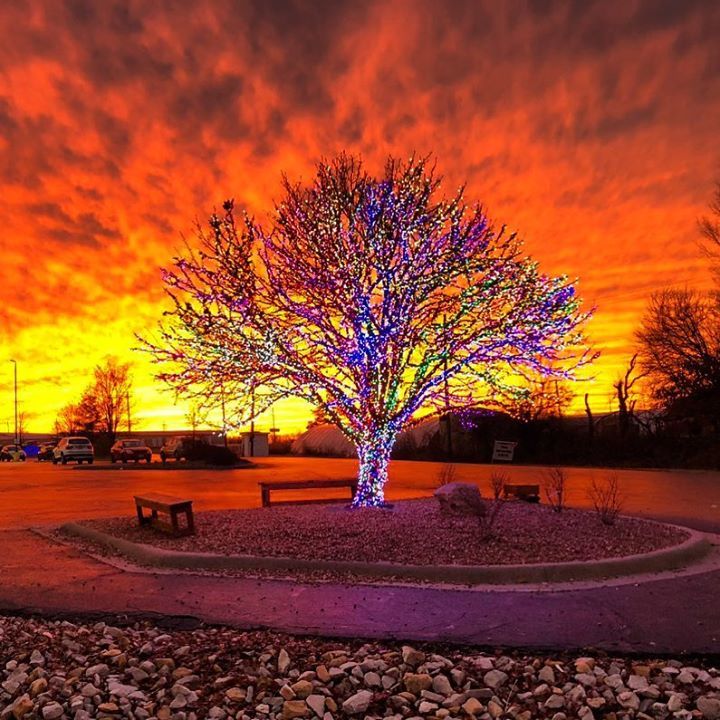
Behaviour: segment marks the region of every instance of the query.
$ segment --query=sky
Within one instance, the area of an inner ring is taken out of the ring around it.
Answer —
[[[587,330],[600,354],[591,379],[577,385],[578,397],[588,391],[595,411],[608,411],[611,384],[633,354],[633,335],[651,292],[666,287],[709,288],[710,274],[699,250],[697,224],[720,177],[720,4],[711,0],[583,0],[350,2],[24,1],[0,4],[0,247],[3,259],[0,299],[0,432],[12,427],[13,359],[18,363],[19,399],[29,430],[48,431],[60,407],[75,400],[89,381],[93,366],[111,355],[133,362],[138,428],[183,427],[187,408],[155,382],[149,358],[136,351],[135,333],[151,334],[166,306],[159,272],[192,236],[192,226],[229,197],[261,219],[273,206],[283,172],[293,179],[311,179],[316,161],[344,150],[362,155],[370,171],[379,172],[387,155],[433,154],[449,188],[466,182],[468,199],[482,202],[495,222],[517,230],[545,272],[579,277],[579,290],[587,305],[598,308]],[[290,400],[276,408],[275,424],[283,434],[304,428],[308,409]]]

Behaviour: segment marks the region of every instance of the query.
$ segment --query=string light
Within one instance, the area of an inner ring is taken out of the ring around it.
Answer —
[[[504,229],[494,231],[483,209],[466,205],[462,188],[450,199],[439,196],[439,182],[426,158],[412,158],[406,163],[390,159],[381,178],[370,177],[358,159],[343,154],[333,161],[321,163],[310,187],[286,182],[269,231],[246,216],[236,225],[233,200],[225,202],[222,215],[212,215],[208,231],[198,226],[200,250],[176,261],[162,276],[173,306],[160,330],[160,341],[143,343],[162,368],[159,376],[178,392],[212,407],[221,392],[235,400],[229,423],[236,426],[249,420],[247,399],[253,392],[255,416],[284,396],[297,395],[319,406],[356,446],[359,460],[359,484],[354,506],[383,506],[390,454],[399,432],[423,411],[445,407],[470,408],[496,393],[523,392],[511,379],[521,369],[565,379],[595,357],[584,345],[582,326],[590,313],[581,311],[574,284],[566,278],[543,276],[535,262],[522,254],[520,241]]]

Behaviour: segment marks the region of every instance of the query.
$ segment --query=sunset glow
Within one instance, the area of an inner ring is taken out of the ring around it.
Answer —
[[[586,331],[601,355],[592,368],[594,379],[577,387],[576,411],[588,391],[595,411],[607,411],[612,383],[632,355],[633,334],[651,292],[664,287],[708,288],[712,278],[698,246],[697,219],[704,213],[720,171],[717,136],[720,119],[720,6],[710,2],[526,2],[260,3],[9,2],[0,11],[0,203],[3,274],[0,308],[0,432],[13,424],[13,359],[17,359],[21,410],[28,414],[26,430],[49,431],[59,407],[77,399],[96,364],[110,354],[134,363],[138,428],[184,427],[186,408],[153,379],[149,358],[137,352],[135,334],[151,334],[166,306],[159,270],[193,238],[194,220],[203,220],[228,197],[262,220],[280,193],[281,176],[309,180],[319,159],[345,151],[361,154],[371,171],[379,170],[386,156],[434,153],[449,192],[466,182],[466,198],[482,202],[494,222],[517,230],[545,272],[579,278],[579,292],[588,307],[598,307]],[[303,429],[309,416],[306,404],[288,399],[276,407],[276,424],[283,434]],[[269,413],[259,427],[270,427]]]

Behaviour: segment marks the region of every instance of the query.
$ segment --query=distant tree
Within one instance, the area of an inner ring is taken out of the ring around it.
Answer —
[[[109,441],[114,442],[118,429],[127,418],[128,397],[132,387],[132,380],[129,363],[123,363],[112,357],[106,360],[104,364],[96,366],[94,370],[94,378],[89,390],[91,401],[97,417],[99,427],[108,437]]]
[[[424,409],[442,409],[450,386],[452,408],[472,407],[503,386],[517,369],[530,369],[552,377],[570,378],[575,368],[593,358],[585,348],[581,327],[588,314],[581,311],[572,281],[540,274],[537,264],[522,253],[520,241],[503,229],[496,233],[480,206],[467,207],[461,189],[450,198],[440,196],[440,181],[427,159],[389,160],[381,178],[370,177],[358,159],[345,155],[319,165],[315,180],[307,186],[285,182],[268,231],[246,216],[238,228],[232,200],[225,203],[223,216],[212,215],[208,233],[199,227],[200,250],[180,259],[164,275],[167,290],[174,303],[158,340],[145,346],[164,367],[159,376],[180,394],[218,401],[220,386],[231,396],[245,398],[253,385],[264,388],[263,400],[255,403],[255,416],[283,396],[296,395],[321,408],[358,449],[359,481],[354,506],[383,505],[391,450],[401,430]],[[237,420],[247,407],[237,407]]]
[[[203,421],[203,417],[198,404],[194,402],[190,404],[188,411],[185,416],[185,418],[191,428],[193,441],[195,439],[197,430],[199,426]]]
[[[526,382],[521,386],[510,393],[500,392],[496,394],[494,403],[501,409],[522,422],[532,422],[553,417],[557,418],[562,416],[570,405],[575,395],[566,382],[562,382],[554,378],[543,377],[540,373],[526,376]]]
[[[720,180],[716,184],[713,198],[708,206],[712,215],[701,218],[700,223],[700,229],[705,242],[703,246],[706,253],[714,263],[714,270],[720,283]]]
[[[637,401],[636,384],[646,376],[648,372],[640,372],[637,367],[639,354],[635,353],[630,360],[624,375],[616,380],[613,385],[614,392],[618,407],[618,428],[621,437],[625,437],[632,426],[633,421],[637,420],[635,413],[635,409]]]
[[[716,297],[707,297],[689,290],[668,290],[654,293],[636,336],[639,343],[641,364],[647,376],[652,396],[661,407],[668,410],[682,400],[688,408],[691,404],[697,409],[713,412],[717,410],[720,402],[720,305]]]
[[[108,358],[105,363],[97,365],[93,371],[93,379],[83,392],[78,403],[71,403],[65,406],[59,411],[55,424],[57,434],[73,434],[77,433],[92,434],[103,433],[110,443],[114,442],[118,429],[128,420],[128,398],[131,392],[132,382],[129,363],[122,363],[114,358]]]

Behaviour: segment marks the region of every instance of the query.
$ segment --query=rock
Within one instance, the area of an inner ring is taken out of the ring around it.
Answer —
[[[439,694],[444,696],[448,696],[452,694],[453,690],[452,686],[448,678],[444,675],[436,675],[432,680],[432,687],[435,692]]]
[[[29,661],[30,665],[39,666],[45,666],[45,659],[43,655],[39,650],[36,649],[32,651]]]
[[[38,678],[31,683],[29,691],[30,696],[34,698],[38,695],[46,691],[48,686],[47,680],[44,678]]]
[[[556,680],[554,671],[552,667],[548,665],[544,665],[538,672],[538,679],[550,685],[554,685]]]
[[[678,673],[675,679],[676,683],[687,684],[692,684],[694,681],[694,677],[692,673],[687,670],[683,670]]]
[[[627,685],[630,689],[635,691],[642,690],[646,689],[648,686],[648,682],[645,676],[634,674],[628,678]]]
[[[498,718],[502,715],[503,711],[503,707],[493,700],[490,700],[487,706],[487,710],[493,718]]]
[[[94,675],[98,675],[104,678],[111,672],[107,664],[97,664],[90,667],[85,670],[85,677],[93,677]]]
[[[670,697],[668,701],[667,706],[668,711],[674,713],[680,711],[683,707],[685,699],[684,694],[680,693],[673,693]]]
[[[425,653],[417,650],[410,646],[403,646],[401,650],[402,652],[402,659],[404,663],[413,667],[416,667],[425,661]]]
[[[324,684],[328,683],[331,679],[326,666],[324,664],[317,666],[316,671],[317,678]]]
[[[470,697],[462,704],[462,708],[467,714],[472,715],[477,715],[484,712],[485,708],[480,701],[475,698]]]
[[[318,717],[322,717],[325,710],[325,700],[324,696],[316,694],[310,694],[306,699],[306,703],[311,709]]]
[[[63,707],[57,702],[51,702],[42,707],[42,716],[44,720],[55,720],[62,717],[64,714]]]
[[[617,699],[618,702],[623,708],[637,711],[640,706],[640,701],[637,695],[631,691],[625,691],[618,694]]]
[[[458,482],[453,482],[443,485],[434,492],[434,496],[438,499],[440,511],[443,515],[453,516],[462,515],[475,515],[483,512],[485,508],[482,499],[479,488],[474,484]]]
[[[720,719],[720,699],[701,696],[696,700],[696,707],[703,715],[708,720],[716,720]]]
[[[98,706],[98,711],[104,713],[111,714],[115,714],[119,712],[119,707],[116,703],[110,702],[102,703]],[[172,708],[172,703],[170,707]]]
[[[576,673],[591,673],[595,666],[595,662],[594,658],[586,657],[580,657],[575,662],[575,669]]]
[[[415,695],[419,695],[422,690],[429,690],[432,686],[432,677],[428,674],[420,674],[406,673],[403,677],[403,681],[407,691]]]
[[[16,720],[20,720],[28,713],[33,710],[34,704],[28,694],[23,694],[14,701],[11,708],[13,717]]]
[[[304,699],[310,695],[313,690],[313,683],[306,680],[300,680],[290,686],[291,688],[297,697],[297,698]],[[378,679],[378,685],[379,683],[379,677]]]
[[[278,654],[277,668],[279,673],[284,675],[288,669],[291,662],[290,657],[286,650],[283,647]]]
[[[357,714],[364,713],[370,705],[373,697],[373,693],[367,690],[361,690],[350,697],[343,702],[342,707],[343,711],[349,714]]]
[[[308,716],[308,707],[304,700],[290,700],[283,702],[282,715],[283,720],[291,720],[295,718],[300,718]]]
[[[486,686],[494,690],[504,685],[508,681],[508,676],[505,672],[498,670],[492,670],[483,675],[483,681]]]
[[[245,701],[246,696],[246,692],[244,689],[237,687],[230,687],[225,692],[225,697],[231,702],[239,703]]]
[[[188,703],[186,698],[183,694],[179,694],[174,697],[169,706],[171,710],[178,710],[186,707]]]
[[[366,686],[371,687],[382,687],[382,680],[379,674],[373,671],[365,673],[363,680]]]
[[[565,700],[563,696],[557,694],[553,694],[547,699],[543,705],[543,707],[547,709],[558,710],[565,706]]]
[[[482,656],[475,659],[475,663],[476,667],[480,670],[486,671],[494,669],[495,666],[492,658]]]
[[[438,705],[427,701],[422,701],[418,707],[418,712],[423,715],[429,714],[429,713],[433,712],[438,709]]]

